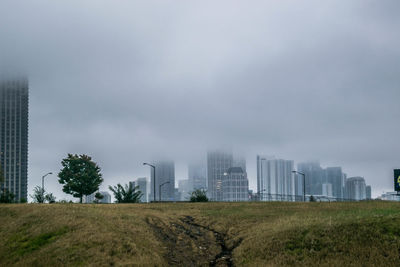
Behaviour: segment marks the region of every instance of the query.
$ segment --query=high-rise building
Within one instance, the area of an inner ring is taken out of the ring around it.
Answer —
[[[345,198],[349,200],[362,200],[366,199],[366,186],[365,181],[363,177],[351,177],[346,180],[345,193]]]
[[[190,198],[190,194],[193,190],[193,187],[191,183],[191,180],[187,179],[183,180],[179,180],[178,183],[178,190],[180,194],[180,199],[175,199],[178,201],[188,201]]]
[[[233,163],[233,157],[232,153],[227,152],[223,151],[213,151],[207,153],[207,169],[208,189],[207,193],[210,200],[213,201],[222,201],[222,181],[225,173],[227,173],[228,169],[232,167]]]
[[[148,179],[145,177],[141,177],[143,178],[137,178],[135,185],[139,187],[138,190],[141,191],[142,195],[140,199],[140,202],[148,202]]]
[[[332,186],[332,196],[339,199],[343,198],[343,188],[342,183],[343,175],[341,167],[327,167],[326,170],[327,183],[330,183]]]
[[[371,187],[372,186],[368,185],[366,187],[366,198],[367,200],[371,200],[372,198],[372,192]]]
[[[246,161],[245,157],[244,157],[241,155],[234,155],[233,160],[232,166],[234,167],[238,167],[242,168],[242,169],[244,173],[248,172],[246,170]]]
[[[207,175],[206,168],[205,164],[198,163],[196,164],[190,164],[188,167],[188,176],[194,190],[199,189],[206,189],[207,187],[207,183],[206,185],[207,179]]]
[[[160,196],[159,190],[161,185],[161,201],[173,201],[175,198],[175,166],[173,161],[160,161],[152,164],[156,169],[156,180],[155,184],[156,196],[156,200],[159,200]],[[153,199],[154,171],[151,167],[151,199]]]
[[[27,180],[28,158],[28,103],[29,99],[28,90],[28,80],[24,78],[11,80],[4,79],[0,80],[0,162],[5,180],[0,185],[2,189],[6,189],[13,193],[16,201],[27,200]]]
[[[258,156],[257,157],[257,176],[258,194],[260,194],[260,200],[266,200],[293,201],[295,193],[295,182],[294,177],[292,172],[294,169],[294,162],[291,160],[276,159],[273,157]]]
[[[298,171],[305,174],[305,190],[307,195],[322,195],[322,184],[327,183],[326,171],[322,168],[318,162],[309,162],[307,163],[299,163],[298,166]]]
[[[322,185],[322,196],[331,197],[333,197],[333,187],[331,183],[325,183],[323,184]]]
[[[222,183],[222,189],[223,187],[222,196],[222,201],[249,201],[249,192],[247,174],[243,171],[241,167],[230,167],[227,171],[223,176]]]

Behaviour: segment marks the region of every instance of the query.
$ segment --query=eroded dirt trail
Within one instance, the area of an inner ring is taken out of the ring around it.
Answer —
[[[241,240],[230,246],[227,245],[228,237],[223,233],[217,231],[206,225],[197,224],[192,216],[184,216],[175,221],[170,221],[166,222],[156,217],[148,217],[147,222],[152,228],[155,231],[156,235],[163,244],[167,252],[166,257],[170,265],[179,266],[234,266],[232,255],[234,249],[240,244]]]

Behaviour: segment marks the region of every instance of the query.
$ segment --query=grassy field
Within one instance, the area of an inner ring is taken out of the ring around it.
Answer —
[[[169,265],[182,266],[280,266],[284,265],[341,266],[400,266],[400,203],[376,202],[344,203],[185,203],[87,205],[83,204],[26,204],[0,205],[0,266],[18,265],[22,266],[89,265],[93,266],[118,265],[165,266]]]

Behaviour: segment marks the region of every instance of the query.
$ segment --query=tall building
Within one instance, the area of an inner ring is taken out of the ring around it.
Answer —
[[[173,201],[175,198],[175,166],[173,161],[161,161],[153,163],[156,169],[156,180],[155,185],[156,195],[156,199],[158,202],[160,195],[160,185],[161,187],[161,201]],[[151,167],[151,200],[153,200],[154,182],[154,171]]]
[[[366,198],[367,200],[371,200],[372,198],[372,192],[371,187],[372,186],[368,185],[366,187]]]
[[[222,181],[222,189],[223,187],[222,196],[222,201],[249,201],[249,192],[247,175],[241,167],[230,167],[224,175]]]
[[[138,190],[141,191],[142,195],[140,199],[140,202],[148,202],[148,179],[145,177],[141,177],[143,178],[137,178],[135,185],[139,187]]]
[[[305,174],[305,190],[307,195],[322,195],[322,184],[327,183],[326,171],[322,168],[318,162],[309,162],[307,163],[299,163],[298,166],[298,171]]]
[[[207,170],[208,188],[207,192],[208,196],[211,201],[222,201],[222,182],[224,175],[233,164],[233,157],[232,153],[227,152],[223,151],[211,151],[207,153]]]
[[[190,195],[193,190],[193,186],[192,185],[191,180],[187,179],[183,180],[179,180],[178,183],[178,190],[180,195],[180,199],[175,199],[178,201],[187,201],[190,199]]]
[[[205,164],[198,163],[196,164],[190,164],[188,167],[188,176],[194,190],[199,189],[206,189],[207,187],[207,183],[206,185],[207,179],[207,175],[206,168]]]
[[[6,189],[13,193],[16,201],[27,200],[27,180],[28,158],[28,103],[29,99],[28,86],[28,80],[24,78],[11,80],[0,80],[0,164],[3,170],[5,181],[0,185],[2,189]]]
[[[295,193],[295,182],[294,177],[292,172],[294,169],[294,162],[291,160],[276,159],[273,157],[268,157],[257,155],[257,176],[258,194],[260,194],[260,200],[266,200],[293,201]]]
[[[322,185],[322,196],[331,197],[333,197],[333,187],[331,183],[325,183],[323,184]]]
[[[245,157],[244,157],[241,155],[234,155],[233,160],[232,166],[234,167],[238,167],[242,168],[242,169],[244,173],[248,172],[246,170],[246,161]]]
[[[341,167],[327,167],[326,170],[327,183],[330,183],[332,186],[332,196],[336,198],[343,198],[343,188],[342,183],[343,175]]]
[[[363,177],[351,177],[346,180],[345,191],[345,198],[348,200],[362,200],[366,199],[366,186],[365,181]]]

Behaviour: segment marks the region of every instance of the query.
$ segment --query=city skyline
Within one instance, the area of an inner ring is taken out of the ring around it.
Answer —
[[[399,79],[400,60],[397,11],[399,3],[390,1],[378,5],[368,2],[306,1],[289,5],[279,1],[248,3],[232,1],[189,3],[126,2],[117,4],[100,1],[88,1],[86,6],[72,1],[42,5],[28,1],[22,5],[14,1],[5,0],[0,3],[0,24],[8,26],[0,28],[0,72],[15,70],[28,76],[30,87],[28,193],[41,183],[41,176],[50,171],[54,173],[46,178],[46,188],[61,198],[66,198],[57,182],[56,173],[61,169],[60,162],[68,153],[88,154],[101,166],[105,181],[101,190],[118,183],[126,183],[137,177],[149,177],[149,170],[140,164],[161,158],[175,159],[177,180],[188,178],[186,165],[213,148],[230,147],[242,153],[247,161],[246,170],[251,190],[256,188],[256,155],[262,153],[299,162],[321,160],[322,167],[339,166],[349,177],[362,176],[371,185],[373,197],[393,189],[392,169],[400,168],[398,133],[400,129]]]

